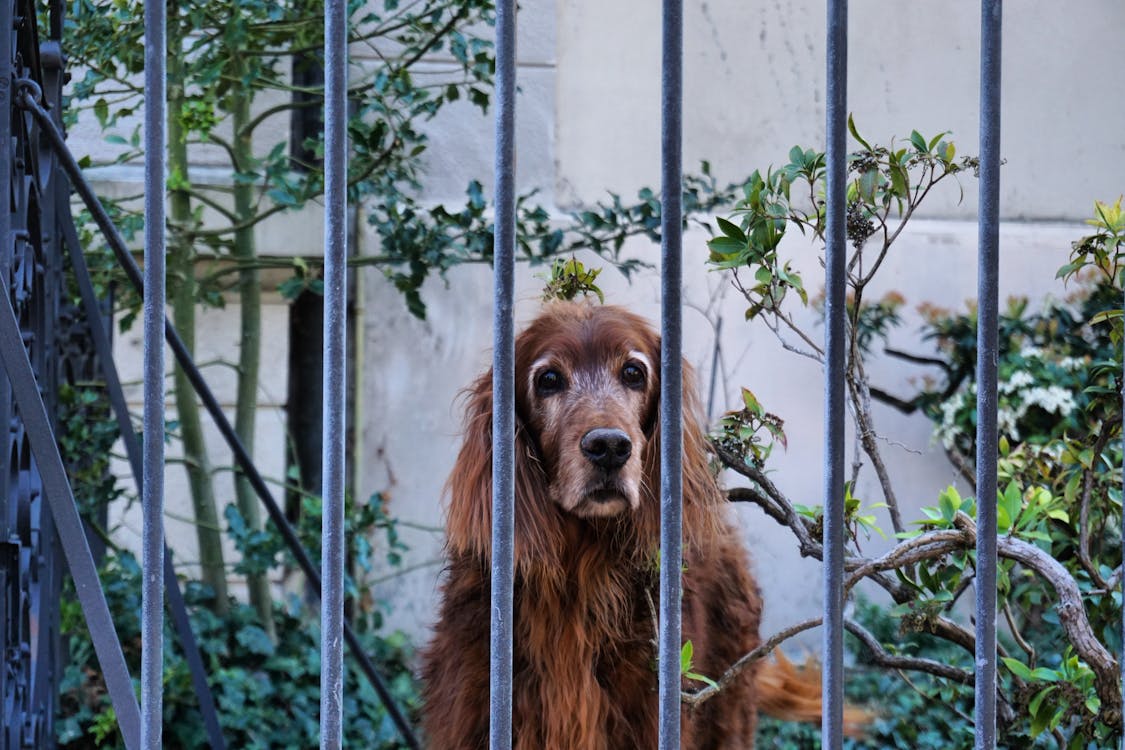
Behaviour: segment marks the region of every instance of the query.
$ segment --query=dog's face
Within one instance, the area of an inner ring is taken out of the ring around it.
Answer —
[[[659,365],[659,340],[645,320],[617,308],[569,304],[548,307],[518,338],[516,346],[517,411],[536,446],[549,484],[549,498],[566,511],[582,517],[608,517],[634,510],[640,505],[644,478],[644,456],[655,420]]]

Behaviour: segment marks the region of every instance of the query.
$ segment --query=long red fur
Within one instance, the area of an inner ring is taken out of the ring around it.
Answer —
[[[576,360],[613,356],[615,352],[642,351],[659,372],[660,339],[643,319],[619,307],[553,302],[518,336],[516,344],[516,468],[513,702],[513,745],[516,750],[619,750],[657,747],[655,620],[650,603],[658,599],[659,469],[658,383],[649,383],[647,399],[635,417],[646,438],[640,458],[643,475],[638,508],[610,518],[589,518],[566,512],[547,495],[557,457],[542,454],[546,436],[534,434],[536,404],[527,372],[542,353],[563,351]],[[491,373],[486,373],[469,388],[463,444],[450,479],[447,515],[447,573],[433,638],[422,658],[425,733],[433,750],[477,750],[487,747],[489,716],[489,661],[491,502]],[[684,509],[683,638],[694,643],[693,671],[714,678],[759,643],[760,598],[745,551],[724,515],[724,500],[708,460],[703,422],[690,368],[684,365],[683,495]],[[682,714],[683,749],[751,749],[761,701],[804,719],[820,696],[786,704],[786,680],[757,683],[757,666],[752,666],[711,700]]]

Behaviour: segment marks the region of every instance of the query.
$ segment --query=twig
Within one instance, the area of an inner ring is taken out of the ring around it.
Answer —
[[[894,655],[886,651],[875,637],[854,620],[845,619],[845,628],[863,644],[871,654],[874,663],[879,666],[892,669],[902,669],[927,673],[970,686],[974,683],[974,674],[970,671],[961,669],[929,659]]]
[[[1010,633],[1017,644],[1028,656],[1028,662],[1030,666],[1034,667],[1037,657],[1035,648],[1025,640],[1020,632],[1011,609],[1009,601],[1005,601],[1002,610],[1009,628]]]
[[[1108,422],[1103,427],[1093,447],[1089,468],[1084,470],[1082,493],[1080,499],[1078,553],[1079,561],[1097,587],[1105,589],[1110,588],[1101,574],[1090,558],[1089,549],[1089,508],[1094,476],[1094,468],[1109,440],[1110,432],[1107,428]]]
[[[767,656],[781,643],[802,632],[821,625],[822,617],[815,617],[789,627],[778,632],[749,652],[741,657],[728,668],[714,685],[709,685],[695,692],[681,691],[682,702],[691,706],[698,706],[715,695],[741,674],[747,667],[759,661]]]
[[[880,483],[895,533],[903,533],[906,528],[902,518],[897,498],[887,469],[876,441],[871,408],[871,396],[861,358],[853,357],[852,361],[854,369],[849,368],[847,379],[852,400],[855,407],[854,412],[859,436],[865,452],[870,459]]]

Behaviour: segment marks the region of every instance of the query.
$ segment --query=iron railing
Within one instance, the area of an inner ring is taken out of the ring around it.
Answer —
[[[212,747],[223,747],[222,736],[162,536],[163,343],[170,346],[314,589],[322,594],[322,748],[342,746],[342,658],[345,643],[373,683],[410,747],[419,744],[343,617],[343,477],[346,214],[346,3],[326,2],[326,260],[323,575],[316,570],[172,326],[163,316],[163,6],[146,2],[147,70],[146,268],[144,278],[66,148],[57,115],[61,104],[61,2],[52,2],[49,40],[40,48],[35,8],[25,0],[0,6],[0,28],[16,28],[16,35],[0,34],[0,103],[11,114],[0,125],[0,171],[13,211],[0,211],[0,276],[7,287],[0,308],[0,351],[7,380],[0,378],[0,419],[9,426],[10,471],[0,475],[0,622],[4,625],[0,750],[50,745],[53,694],[60,666],[55,622],[42,603],[59,589],[57,533],[86,616],[127,747],[160,747],[162,597],[166,588],[174,622],[190,661]],[[92,343],[106,369],[106,383],[144,499],[144,624],[141,704],[137,703],[54,439],[52,418],[58,342],[74,340],[59,330],[62,246],[66,247],[78,283]],[[514,194],[515,1],[497,1],[496,192],[494,347],[494,460],[490,748],[511,747],[514,420],[513,361]],[[824,746],[841,748],[843,723],[843,487],[846,145],[847,1],[827,0],[827,181],[824,585]],[[996,391],[1001,0],[982,0],[980,165],[980,226],[977,493],[984,499],[996,493]],[[681,426],[680,380],[682,0],[665,0],[663,7],[662,139],[662,432],[677,435]],[[145,445],[138,446],[109,357],[109,338],[69,215],[67,181],[85,202],[134,286],[145,291]],[[660,748],[680,747],[680,443],[662,441],[659,666]],[[996,505],[978,503],[976,586],[976,747],[996,747]]]

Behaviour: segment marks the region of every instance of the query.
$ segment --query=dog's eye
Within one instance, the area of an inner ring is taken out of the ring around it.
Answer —
[[[645,383],[645,371],[638,365],[631,363],[627,363],[623,368],[621,374],[622,382],[628,387],[636,389],[642,388]]]
[[[556,370],[549,369],[542,372],[536,376],[535,385],[537,393],[542,396],[550,395],[561,391],[565,386],[565,381],[562,375]]]

